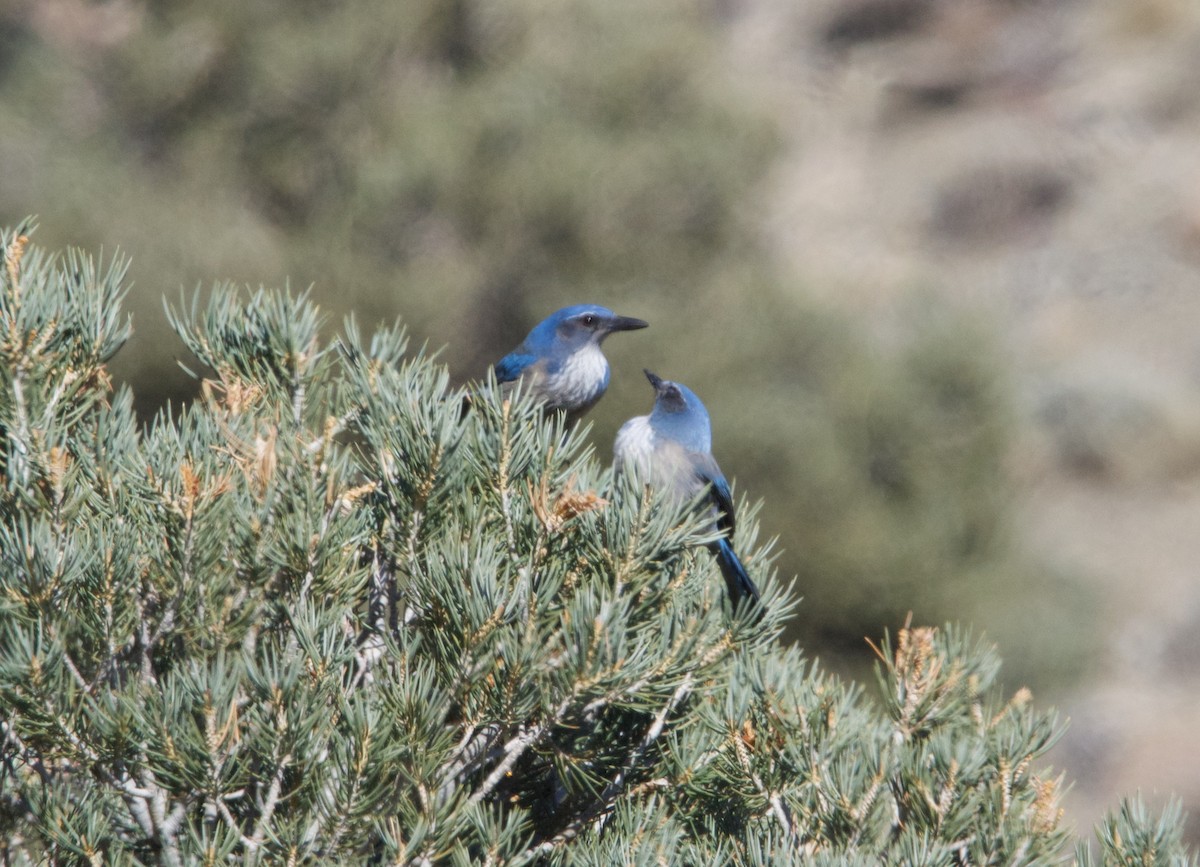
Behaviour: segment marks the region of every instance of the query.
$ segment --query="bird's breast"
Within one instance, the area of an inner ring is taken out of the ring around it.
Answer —
[[[652,459],[654,444],[654,433],[647,416],[638,416],[630,419],[622,425],[617,434],[614,444],[614,456],[617,466],[621,469],[639,473],[642,477],[647,478]]]
[[[619,429],[614,446],[615,463],[623,470],[635,473],[641,480],[660,490],[669,492],[682,499],[690,498],[700,490],[703,484],[696,472],[690,453],[679,443],[656,433],[649,417],[641,416],[629,420]]]
[[[600,397],[607,387],[609,376],[609,364],[598,346],[590,345],[571,354],[558,365],[556,370],[547,372],[540,386],[542,391],[548,399],[558,406],[571,407],[590,404]]]

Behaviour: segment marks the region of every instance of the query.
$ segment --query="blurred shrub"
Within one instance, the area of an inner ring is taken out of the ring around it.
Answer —
[[[401,314],[416,335],[448,348],[443,357],[461,378],[478,375],[546,312],[566,303],[592,299],[653,322],[650,331],[614,340],[614,387],[594,415],[593,440],[604,455],[620,420],[649,409],[651,395],[637,371],[645,365],[696,387],[715,414],[718,458],[750,499],[764,498],[763,525],[781,537],[781,571],[801,577],[803,639],[866,654],[861,638],[914,609],[922,620],[978,618],[1022,672],[1022,655],[1005,644],[1009,593],[1041,577],[1015,559],[1005,527],[1008,487],[1003,465],[1012,422],[1006,390],[982,329],[942,320],[922,325],[896,347],[875,348],[858,324],[808,306],[757,243],[755,205],[782,138],[750,82],[737,83],[724,57],[719,5],[687,0],[578,0],[550,5],[527,0],[368,0],[347,4],[178,0],[156,4],[43,1],[0,8],[0,161],[0,221],[40,212],[43,245],[122,246],[133,258],[135,337],[114,371],[132,382],[144,412],[190,387],[173,362],[182,354],[161,313],[161,298],[216,278],[276,284],[289,274],[335,315],[353,311],[368,322]],[[1028,652],[1072,661],[1072,639],[1044,629]],[[1055,618],[1063,609],[1053,600],[1040,609]]]
[[[950,618],[978,624],[1005,649],[1015,680],[1044,684],[1080,673],[1097,610],[1091,591],[1021,554],[1010,523],[1015,492],[1008,463],[1018,423],[1013,391],[999,346],[984,322],[918,299],[897,331],[886,339],[844,318],[791,300],[763,306],[754,314],[757,339],[730,346],[730,357],[713,355],[705,377],[719,383],[710,402],[727,409],[714,423],[718,457],[737,468],[739,494],[764,499],[763,530],[781,537],[783,573],[797,573],[804,602],[795,629],[804,644],[841,654],[861,654],[862,640],[872,626],[902,624],[909,610],[919,618]],[[735,375],[718,376],[727,361]]]
[[[1035,407],[1043,462],[1053,462],[1080,477],[1129,483],[1186,478],[1200,468],[1200,415],[1191,387],[1121,355],[1096,354],[1056,373],[1040,390]]]
[[[715,262],[747,256],[748,233],[737,217],[747,191],[766,167],[776,139],[768,119],[721,77],[719,30],[705,4],[676,0],[651,4],[589,0],[568,3],[364,0],[353,4],[202,2],[89,6],[51,0],[43,11],[21,6],[5,22],[14,54],[0,83],[0,117],[26,121],[4,154],[29,171],[0,180],[3,219],[41,211],[50,240],[119,243],[133,254],[141,290],[133,300],[156,313],[161,294],[219,273],[254,282],[278,279],[280,270],[318,286],[318,295],[373,318],[402,312],[415,329],[440,341],[471,332],[475,345],[456,344],[452,364],[473,374],[547,309],[578,298],[630,299],[649,292],[678,299],[710,291]],[[165,362],[163,351],[144,347],[142,356]]]

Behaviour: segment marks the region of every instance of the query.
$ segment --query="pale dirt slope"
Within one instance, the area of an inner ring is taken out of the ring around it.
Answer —
[[[806,288],[875,322],[883,340],[913,290],[932,290],[995,321],[1011,353],[1026,412],[1016,470],[1023,482],[1021,535],[1034,553],[1095,583],[1107,603],[1104,648],[1092,681],[1070,696],[1043,696],[1069,713],[1073,724],[1053,760],[1077,785],[1068,799],[1069,814],[1084,826],[1123,794],[1180,794],[1200,826],[1200,324],[1200,4],[1192,0],[749,0],[738,7],[735,52],[747,76],[770,83],[759,91],[785,118],[791,137],[789,156],[767,189],[762,217],[777,255],[795,269]]]

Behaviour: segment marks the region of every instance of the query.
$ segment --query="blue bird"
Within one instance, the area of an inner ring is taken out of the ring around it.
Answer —
[[[544,403],[549,410],[564,410],[569,424],[576,421],[599,400],[607,388],[610,376],[609,364],[601,349],[601,343],[610,333],[646,328],[648,323],[642,320],[618,315],[606,308],[596,305],[575,305],[558,310],[536,326],[519,346],[494,365],[496,380],[503,385],[505,394],[519,381],[527,392]]]
[[[631,418],[619,430],[613,445],[616,471],[629,470],[656,489],[672,492],[680,500],[689,500],[707,490],[706,502],[714,516],[714,526],[724,534],[709,546],[716,557],[726,583],[730,600],[735,609],[746,597],[759,604],[761,595],[731,545],[735,521],[734,509],[729,485],[711,453],[711,425],[708,412],[698,397],[684,385],[664,380],[646,369],[645,373],[655,391],[655,405],[650,415]]]

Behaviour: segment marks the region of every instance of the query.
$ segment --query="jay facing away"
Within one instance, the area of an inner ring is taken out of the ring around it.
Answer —
[[[711,425],[708,412],[698,397],[684,385],[664,380],[647,370],[645,374],[655,390],[654,408],[650,415],[631,418],[619,429],[614,446],[614,463],[617,471],[630,471],[653,488],[669,492],[679,500],[690,500],[705,490],[704,506],[713,514],[714,526],[724,534],[710,545],[726,583],[730,601],[735,610],[748,597],[756,607],[760,605],[760,594],[732,547],[735,518],[730,488],[711,452]]]

